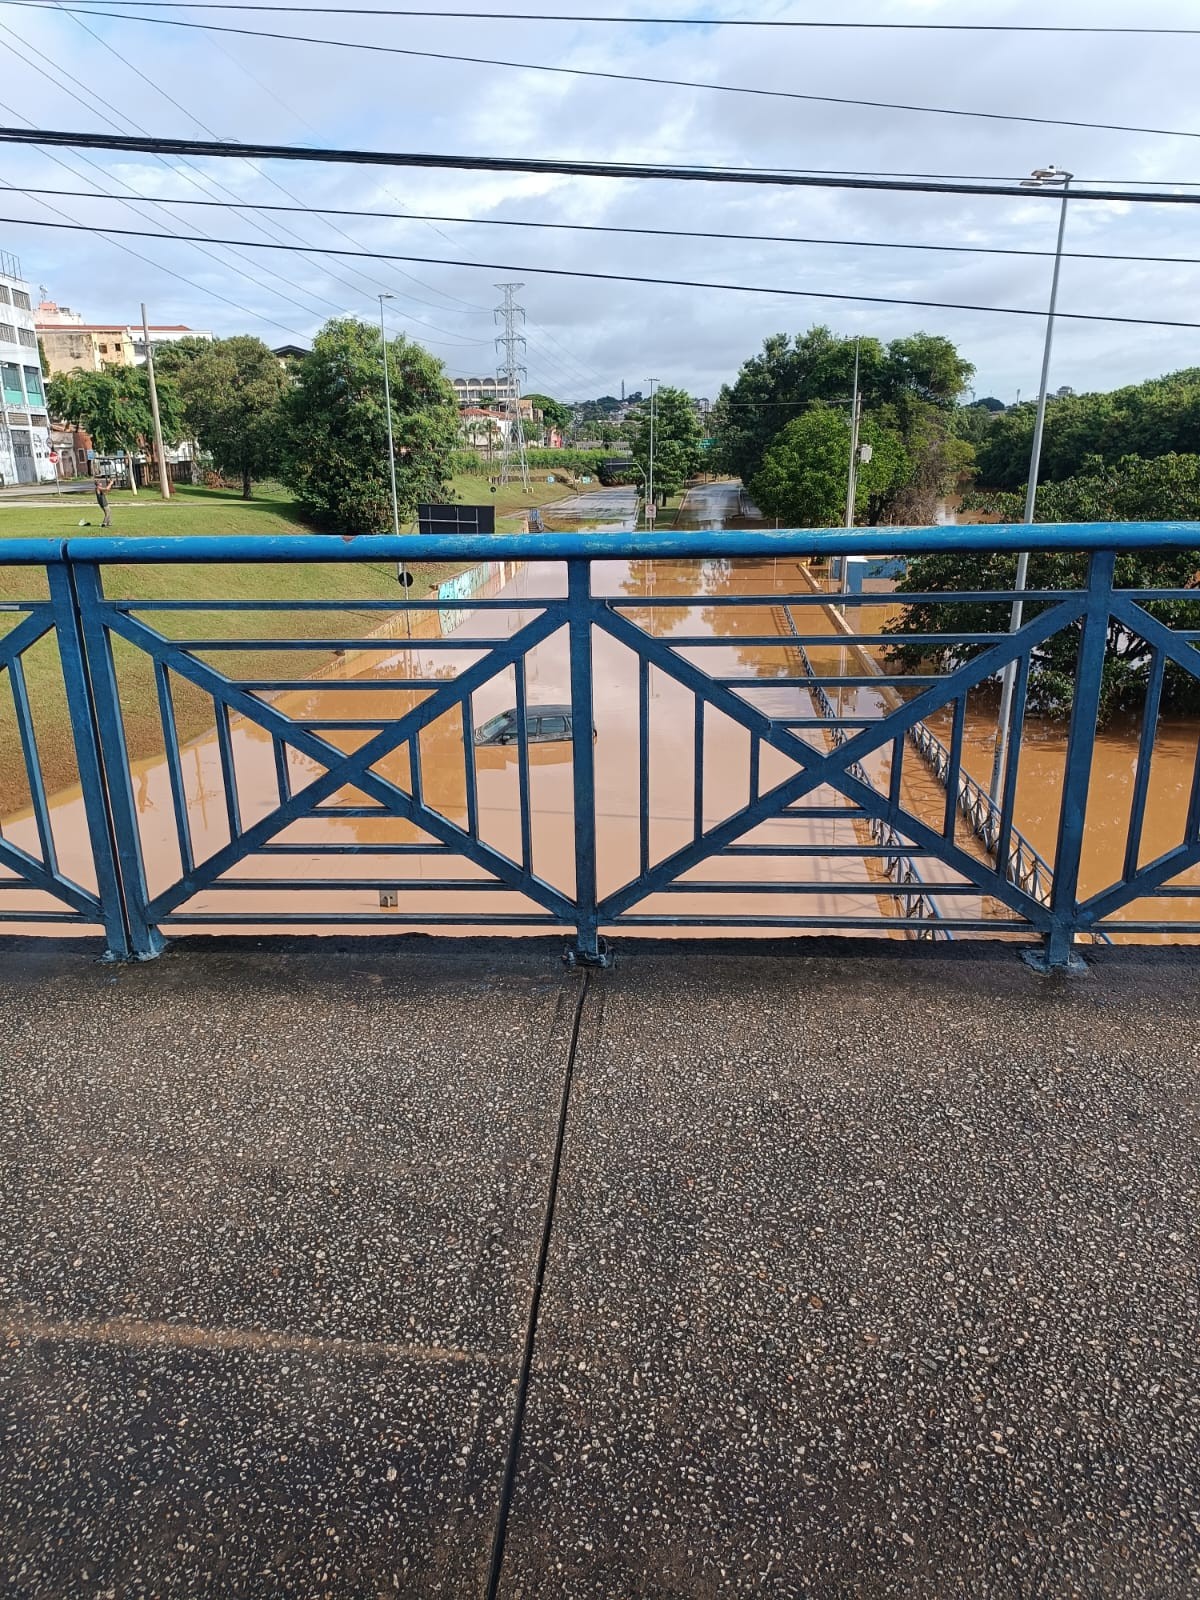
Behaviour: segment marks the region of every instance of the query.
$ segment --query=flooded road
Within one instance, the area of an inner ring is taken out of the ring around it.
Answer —
[[[373,796],[347,786],[269,839],[265,852],[233,864],[179,907],[175,931],[208,929],[207,917],[275,927],[284,914],[306,929],[351,917],[379,926],[381,892],[396,900],[385,913],[387,927],[472,926],[482,913],[501,915],[515,928],[544,926],[542,908],[451,849],[436,834],[382,811]],[[277,711],[314,729],[335,750],[348,753],[425,699],[429,686],[485,659],[489,645],[534,620],[539,600],[563,594],[562,566],[533,562],[498,573],[482,590],[462,584],[462,610],[425,614],[411,645],[396,614],[342,658],[298,646],[292,677],[310,677],[304,689],[263,695]],[[772,716],[817,720],[821,707],[804,686],[774,681],[802,675],[781,597],[806,593],[824,580],[795,559],[597,562],[594,592],[629,602],[628,621],[664,639],[687,635],[715,641],[680,653],[710,675],[750,680],[736,692]],[[476,828],[480,841],[567,895],[574,893],[573,767],[569,742],[529,746],[529,828],[523,828],[519,763],[514,748],[465,748],[461,702],[422,730],[414,752],[401,746],[374,769],[456,829]],[[826,814],[779,818],[743,836],[744,845],[800,847],[791,856],[719,856],[684,876],[731,890],[662,893],[634,906],[637,915],[677,921],[712,915],[724,921],[894,916],[896,904],[870,851],[871,833],[833,790],[819,790],[803,803]],[[654,664],[649,669],[649,863],[653,865],[748,804],[751,741],[743,726],[709,706],[703,715],[703,807],[695,806],[695,702],[691,692]],[[137,763],[131,773],[151,896],[167,891],[194,862],[200,870],[229,846],[231,820],[219,740],[214,729],[183,747],[175,780],[165,756]],[[625,644],[598,630],[594,637],[598,876],[601,896],[637,878],[640,866],[638,657]],[[1129,722],[1099,735],[1081,878],[1084,897],[1120,879],[1139,733]],[[243,832],[277,809],[281,791],[298,792],[327,770],[312,756],[281,745],[257,721],[233,716],[229,744]],[[1037,850],[1053,860],[1065,751],[1065,728],[1027,720],[1014,822]],[[1159,727],[1141,860],[1146,861],[1182,838],[1197,745],[1197,725],[1180,720]],[[790,620],[796,631],[820,638],[807,652],[820,677],[855,675],[880,664],[879,651],[847,641],[828,605],[797,605]],[[523,676],[529,711],[571,700],[566,635],[562,628],[527,653]],[[755,519],[739,485],[726,482],[693,486],[676,516],[678,525],[709,529]],[[76,790],[54,798],[53,829],[63,870],[91,886],[81,798]],[[963,768],[983,784],[991,771],[995,697],[986,689],[968,702]],[[911,746],[905,750],[901,796],[905,808],[940,829],[946,809],[944,792]],[[636,491],[599,489],[577,498],[578,521],[608,527],[632,520]],[[511,666],[474,691],[468,704],[474,729],[518,702],[516,670]],[[839,716],[874,719],[895,703],[886,689],[834,686],[829,693]],[[849,610],[860,631],[877,632],[897,610],[889,581],[872,581],[879,603]],[[1200,919],[1198,896],[1133,906],[1125,915]],[[208,660],[233,676],[265,676],[262,657],[213,653]],[[759,792],[790,776],[795,764],[763,747]],[[972,917],[999,911],[973,893],[946,895],[944,912]],[[5,821],[5,835],[38,855],[36,827],[27,812]],[[889,783],[891,750],[869,753],[863,764],[878,789]],[[932,890],[958,880],[954,871],[924,857],[919,868]],[[15,911],[48,906],[35,892],[7,891],[1,904]],[[831,747],[830,733],[814,726],[795,735],[823,753]],[[753,893],[752,885],[810,884],[810,892]],[[982,850],[959,817],[955,841],[977,857]],[[176,834],[176,800],[188,820],[183,852]],[[947,739],[947,718],[934,715],[930,728]],[[720,603],[738,594],[757,597],[753,606]],[[443,634],[475,649],[445,650]]]
[[[469,921],[481,912],[538,919],[540,908],[461,857],[441,853],[436,839],[412,823],[384,814],[367,794],[345,787],[323,803],[318,814],[288,825],[263,853],[240,862],[182,907],[175,931],[200,930],[215,913],[264,925],[282,913],[303,914],[305,927],[350,915],[378,917],[380,889],[396,890],[398,902],[388,924],[400,931],[436,897],[437,916]],[[746,697],[773,716],[814,717],[817,711],[806,690],[770,683],[795,671],[775,595],[794,592],[799,575],[793,562],[635,562],[599,562],[594,569],[595,592],[629,600],[679,594],[678,606],[633,606],[623,614],[651,633],[710,636],[721,643],[687,652],[712,675],[751,678]],[[510,634],[534,618],[538,598],[562,594],[562,566],[537,562],[521,567],[496,597],[506,608],[463,610],[453,639],[482,641],[479,651],[447,652],[388,638],[334,664],[304,690],[271,695],[271,704],[290,718],[321,723],[320,736],[347,753],[425,698],[405,680],[447,677],[485,656],[483,643]],[[879,875],[852,851],[862,831],[849,815],[765,822],[744,837],[745,844],[850,848],[848,856],[715,858],[690,875],[711,883],[860,883],[862,892],[754,895],[748,892],[670,893],[639,903],[637,914],[662,918],[880,916]],[[598,870],[602,895],[637,876],[639,868],[638,657],[622,643],[598,630],[594,636]],[[653,864],[691,841],[696,824],[694,771],[695,703],[692,694],[658,666],[649,667],[649,862]],[[574,828],[571,748],[563,742],[529,747],[530,857],[537,876],[569,895],[574,889]],[[179,781],[189,823],[188,855],[201,866],[229,844],[231,830],[216,732],[198,738],[181,751]],[[419,791],[424,804],[459,829],[469,825],[469,780],[461,706],[437,718],[419,736]],[[704,716],[702,827],[712,827],[749,801],[750,735],[731,718],[709,707]],[[169,764],[163,756],[135,765],[133,783],[151,896],[167,890],[181,874]],[[471,750],[481,841],[519,862],[523,844],[516,751],[497,746]],[[252,720],[234,716],[229,733],[244,832],[279,805],[277,750],[271,734]],[[529,711],[570,700],[566,633],[561,629],[527,654],[524,673]],[[54,801],[53,822],[65,871],[88,882],[82,799],[69,793]],[[515,671],[509,667],[470,696],[473,727],[517,703]],[[311,757],[289,748],[285,776],[293,794],[325,770]],[[411,794],[414,777],[409,750],[404,747],[376,765],[379,773]],[[795,764],[764,746],[759,780],[762,791],[792,774]],[[763,597],[762,605],[712,606],[705,600],[742,593]],[[29,818],[5,827],[10,839],[34,841]],[[288,876],[320,882],[300,892],[272,886]],[[742,637],[779,637],[779,646],[738,643]],[[837,796],[818,790],[809,803],[834,806]],[[5,899],[15,910],[37,901],[14,894]]]

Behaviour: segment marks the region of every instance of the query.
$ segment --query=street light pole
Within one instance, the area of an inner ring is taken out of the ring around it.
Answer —
[[[1056,309],[1069,197],[1069,185],[1074,175],[1051,167],[1035,170],[1022,186],[1039,188],[1062,183],[1062,192],[1057,239],[1045,333],[1039,390],[1032,441],[1023,523],[1030,526],[1034,521]],[[1003,675],[997,734],[990,786],[991,799],[998,802],[1011,739],[1011,716],[1017,664],[1014,659],[1006,665]],[[1009,631],[1014,634],[1023,625],[1023,595],[1027,586],[1029,552],[1019,553]]]
[[[387,339],[384,316],[384,301],[394,299],[394,294],[382,292],[378,295],[380,306],[380,320],[387,432],[387,444],[393,533],[398,539],[400,534],[392,414],[390,398],[390,383]],[[397,582],[406,592],[411,583],[411,576],[406,570],[402,562],[397,562]],[[405,634],[411,638],[411,616],[405,609]]]
[[[400,532],[398,508],[392,414],[390,399],[390,382],[386,331],[384,317],[384,301],[393,299],[394,295],[387,293],[380,293],[378,297],[380,304],[380,324],[382,348],[390,484],[393,530],[394,535],[398,537]]]
[[[847,493],[844,526],[848,529],[853,528],[855,520],[857,477],[857,465],[861,407],[859,387],[860,342],[857,338],[855,344],[855,358],[852,400],[850,453],[848,470]],[[848,593],[848,556],[844,551],[840,565],[840,589],[843,594]]]
[[[655,386],[659,380],[655,378],[649,378],[646,380],[650,386],[649,445],[649,466],[647,500],[647,518],[650,523],[656,522],[657,511],[655,501],[654,478],[655,450]]]
[[[152,348],[147,318],[146,304],[142,302],[141,309],[149,393],[151,403],[153,434],[158,470],[161,498],[165,501],[170,498],[171,490],[164,452]],[[131,460],[131,476],[135,468]]]

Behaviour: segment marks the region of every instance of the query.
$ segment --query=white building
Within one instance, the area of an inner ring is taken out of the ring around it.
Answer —
[[[55,481],[55,466],[50,460],[50,432],[30,287],[22,278],[20,262],[14,255],[0,250],[0,476],[5,484]]]
[[[496,377],[451,378],[459,406],[484,406],[501,404],[514,398],[514,388],[507,379]]]

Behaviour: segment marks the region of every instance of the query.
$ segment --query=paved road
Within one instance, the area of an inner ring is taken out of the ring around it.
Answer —
[[[542,508],[542,520],[547,527],[571,529],[579,522],[591,522],[604,525],[633,526],[637,513],[639,494],[637,487],[627,486],[604,487],[599,485]]]

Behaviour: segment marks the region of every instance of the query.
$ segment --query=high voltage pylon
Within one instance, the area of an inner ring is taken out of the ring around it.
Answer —
[[[495,285],[505,294],[503,304],[494,311],[495,321],[503,324],[504,331],[495,341],[497,350],[502,353],[503,361],[497,376],[507,383],[505,403],[508,426],[503,432],[500,483],[508,482],[518,467],[523,488],[529,490],[529,472],[520,405],[521,381],[526,375],[526,369],[518,357],[526,350],[526,338],[516,330],[525,322],[525,310],[515,302],[514,294],[524,286],[520,281]]]

